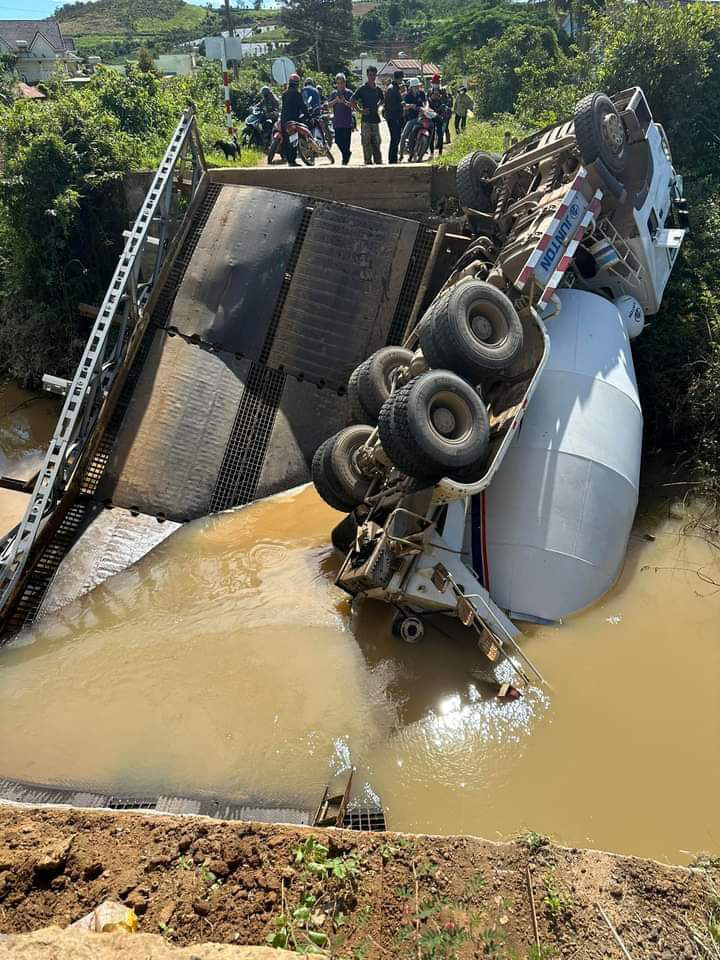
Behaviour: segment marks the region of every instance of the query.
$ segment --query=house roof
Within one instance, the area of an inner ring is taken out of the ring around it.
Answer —
[[[18,50],[18,41],[24,41],[29,48],[39,32],[56,51],[74,50],[74,42],[64,38],[58,21],[53,17],[41,20],[0,20],[0,36],[12,50]]]
[[[46,99],[45,95],[36,87],[23,82],[19,82],[15,84],[14,91],[18,97],[26,99]]]
[[[420,74],[421,70],[423,75],[431,75],[436,73],[441,74],[440,68],[432,63],[422,62],[415,59],[390,59],[383,68],[383,71],[389,71],[401,70],[404,72]]]

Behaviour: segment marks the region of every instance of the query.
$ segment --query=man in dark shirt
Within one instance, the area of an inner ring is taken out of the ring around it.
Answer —
[[[384,101],[384,95],[376,83],[377,71],[375,67],[369,66],[367,70],[367,82],[354,92],[353,103],[354,108],[361,110],[362,117],[361,126],[361,139],[365,165],[382,164],[379,107]]]
[[[333,123],[335,135],[335,141],[341,153],[343,165],[348,165],[351,154],[350,149],[353,117],[351,105],[353,92],[347,88],[345,75],[339,72],[336,76],[336,89],[329,94],[328,104],[333,111],[334,117]]]
[[[396,164],[398,160],[398,148],[403,126],[403,94],[401,88],[403,77],[403,72],[399,70],[394,72],[393,79],[385,94],[384,112],[390,135],[389,154],[388,160],[390,164]]]
[[[419,121],[419,108],[426,103],[426,96],[419,79],[415,78],[411,81],[409,90],[403,98],[404,115],[406,122],[402,131],[400,147],[400,160],[402,160],[406,146],[411,154],[417,125]]]
[[[296,74],[291,74],[288,80],[288,85],[282,96],[281,119],[285,156],[289,166],[298,166],[296,159],[296,147],[290,140],[287,128],[289,123],[299,121],[305,114],[306,110],[305,103],[299,89],[300,77]]]

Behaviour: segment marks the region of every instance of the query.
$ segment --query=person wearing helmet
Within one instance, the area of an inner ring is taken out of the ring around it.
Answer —
[[[439,74],[434,74],[431,80],[431,86],[428,96],[428,105],[435,112],[430,142],[430,154],[434,154],[435,147],[442,156],[445,134],[445,126],[451,107],[451,99],[445,88],[441,86],[441,79]]]
[[[278,99],[274,94],[269,86],[265,85],[260,88],[260,99],[255,105],[263,110],[267,117],[275,119],[279,109],[280,103]]]
[[[420,107],[426,104],[426,97],[419,78],[413,78],[410,82],[410,88],[403,98],[403,107],[405,122],[401,137],[400,145],[399,160],[402,161],[407,146],[412,153],[412,143],[419,123]]]
[[[353,92],[347,88],[345,75],[339,72],[336,76],[336,89],[331,92],[328,98],[328,104],[333,113],[333,122],[336,144],[341,153],[343,165],[348,165],[351,156],[352,112],[351,103],[353,96]]]
[[[321,106],[321,100],[319,92],[315,86],[312,79],[308,77],[305,79],[302,92],[302,96],[308,112],[310,113]]]
[[[467,92],[467,87],[463,85],[459,89],[455,99],[453,107],[455,115],[455,129],[456,135],[465,130],[467,121],[467,115],[469,110],[473,110],[473,102]]]
[[[300,77],[294,72],[288,79],[287,88],[282,95],[281,122],[283,134],[283,145],[288,166],[298,166],[296,158],[296,147],[291,143],[288,133],[288,124],[300,121],[306,114],[305,103],[299,89]]]

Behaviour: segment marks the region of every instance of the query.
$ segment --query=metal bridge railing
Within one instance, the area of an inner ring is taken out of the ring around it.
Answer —
[[[14,531],[0,541],[0,615],[1,619],[21,580],[40,530],[74,477],[83,451],[103,410],[111,388],[127,354],[131,333],[144,318],[144,312],[171,249],[172,231],[174,222],[173,195],[177,178],[185,183],[189,172],[191,199],[195,194],[204,170],[203,154],[193,113],[188,109],[178,124],[132,228],[125,235],[127,239],[72,381],[68,383],[64,406],[23,519]]]

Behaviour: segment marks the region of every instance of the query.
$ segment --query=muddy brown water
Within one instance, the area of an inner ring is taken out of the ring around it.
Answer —
[[[436,833],[469,833],[495,839],[531,829],[563,841],[683,863],[695,851],[720,849],[717,803],[720,787],[717,745],[720,739],[720,586],[720,553],[699,535],[683,535],[684,520],[661,504],[641,506],[621,581],[601,603],[559,627],[529,627],[526,646],[552,684],[508,705],[491,698],[482,680],[482,660],[470,637],[443,617],[418,646],[406,646],[390,635],[390,610],[374,602],[355,610],[331,582],[337,562],[326,542],[338,515],[307,489],[185,526],[134,567],[25,632],[0,655],[0,774],[38,782],[67,782],[141,793],[218,794],[241,801],[314,806],[329,774],[355,763],[356,796],[382,798],[391,828]]]
[[[26,481],[34,475],[42,464],[48,443],[54,431],[60,407],[57,397],[30,392],[12,384],[0,384],[0,475]],[[0,538],[9,531],[23,516],[29,497],[25,493],[0,489]]]

